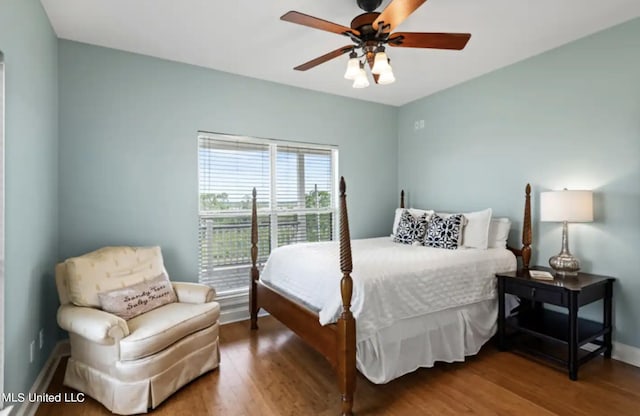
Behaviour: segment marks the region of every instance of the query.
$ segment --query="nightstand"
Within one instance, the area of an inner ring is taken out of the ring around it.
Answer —
[[[557,278],[548,281],[532,279],[526,269],[510,272],[497,274],[499,292],[498,347],[503,351],[515,347],[537,356],[553,361],[567,369],[571,380],[577,380],[578,367],[603,352],[606,358],[611,358],[612,342],[612,293],[614,278],[610,277],[584,273],[579,273],[576,277]],[[577,317],[581,306],[603,299],[603,318],[601,323]],[[521,298],[521,303],[516,312],[508,317],[505,308],[505,294],[515,295]],[[544,303],[567,308],[567,314],[544,307]],[[591,351],[581,348],[588,343],[595,344],[597,348]],[[553,271],[543,267],[534,267],[534,270]],[[524,342],[518,343],[518,338],[525,338]]]

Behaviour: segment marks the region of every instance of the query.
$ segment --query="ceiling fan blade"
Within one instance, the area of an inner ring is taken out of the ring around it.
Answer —
[[[426,48],[460,50],[465,47],[472,34],[464,33],[433,33],[411,32],[397,32],[390,35],[388,42],[389,46],[398,47]]]
[[[289,11],[280,18],[281,20],[290,22],[313,28],[338,34],[345,34],[349,31],[357,36],[361,35],[359,31],[328,21],[295,11]]]
[[[381,22],[385,27],[383,30],[388,33],[390,32],[425,2],[427,0],[392,0],[390,4],[386,7],[373,23],[373,27],[377,30]]]
[[[310,69],[316,66],[349,52],[353,49],[353,45],[347,45],[340,48],[300,65],[294,68],[294,70],[305,71]]]

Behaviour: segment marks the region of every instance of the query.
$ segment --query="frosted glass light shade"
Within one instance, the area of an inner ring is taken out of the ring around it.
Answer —
[[[390,66],[388,70],[381,73],[378,79],[378,84],[385,85],[393,83],[396,80]]]
[[[540,196],[541,212],[541,221],[550,222],[589,222],[593,221],[593,200],[592,191],[574,190],[564,190],[560,191],[555,191],[541,192]]]
[[[352,86],[354,88],[365,88],[369,86],[369,81],[367,77],[367,75],[363,68],[360,68],[357,77],[356,77]]]
[[[345,73],[344,75],[344,79],[355,80],[358,75],[360,71],[360,63],[358,59],[356,58],[352,58],[348,60],[347,68]]]
[[[384,50],[376,53],[374,60],[374,64],[371,70],[372,74],[381,74],[391,69],[391,68],[388,62],[388,58]]]

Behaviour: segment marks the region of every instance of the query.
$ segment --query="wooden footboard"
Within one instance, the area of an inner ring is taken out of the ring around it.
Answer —
[[[259,309],[264,309],[298,335],[328,360],[336,371],[341,398],[341,416],[353,416],[353,403],[356,384],[356,322],[350,310],[353,290],[351,244],[346,199],[346,187],[344,178],[340,180],[340,266],[342,274],[341,284],[342,312],[336,324],[320,325],[318,315],[314,312],[268,286],[260,282],[257,264],[258,252],[258,225],[256,189],[253,189],[251,233],[251,269],[250,302],[251,329],[258,329],[257,321]],[[527,183],[525,191],[525,203],[522,241],[523,247],[519,249],[508,248],[522,258],[524,268],[528,268],[531,254],[531,232],[530,187]],[[401,191],[400,207],[404,209],[404,191]]]

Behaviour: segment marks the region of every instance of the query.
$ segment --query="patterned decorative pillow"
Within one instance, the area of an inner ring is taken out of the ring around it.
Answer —
[[[154,278],[131,286],[99,293],[98,295],[102,309],[107,312],[114,314],[126,320],[133,318],[139,315],[169,303],[177,302],[177,297],[174,291],[173,287],[166,274],[164,273]]]
[[[429,247],[451,249],[457,249],[460,244],[462,235],[462,230],[464,223],[464,218],[463,214],[455,214],[445,218],[435,214],[434,215],[429,223],[427,228],[426,235],[424,239],[424,245]]]
[[[397,231],[394,236],[394,242],[405,244],[411,244],[415,241],[421,242],[424,239],[427,228],[427,213],[415,218],[408,210],[404,210],[401,216],[398,226]]]

